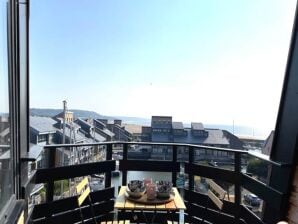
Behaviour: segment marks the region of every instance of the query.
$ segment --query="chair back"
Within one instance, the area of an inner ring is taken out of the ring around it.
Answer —
[[[91,191],[89,186],[89,182],[87,177],[84,177],[82,181],[76,186],[76,191],[77,195],[81,194],[80,195],[79,197],[78,195],[78,206],[81,206],[82,204],[89,195]]]
[[[94,224],[98,223],[97,222],[95,218],[95,214],[91,200],[90,193],[91,191],[89,185],[89,181],[87,177],[84,177],[82,181],[76,186],[76,191],[77,195],[80,195],[77,197],[77,201],[80,211],[81,219],[82,223],[85,223],[81,206],[87,197],[88,197],[89,201],[89,206],[91,210],[92,216],[92,217]]]
[[[207,180],[208,186],[209,184],[209,189],[207,194],[210,200],[221,210],[222,210],[223,206],[223,201],[225,196],[227,192],[223,189],[217,184],[212,180]]]

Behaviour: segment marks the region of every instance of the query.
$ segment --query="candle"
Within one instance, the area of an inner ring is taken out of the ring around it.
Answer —
[[[145,178],[144,181],[144,185],[146,188],[147,184],[151,184],[152,182],[152,178]]]
[[[152,200],[156,198],[156,185],[152,183],[148,183],[146,186],[147,199],[150,200]]]

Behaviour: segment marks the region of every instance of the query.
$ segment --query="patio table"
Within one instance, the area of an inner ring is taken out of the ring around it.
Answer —
[[[149,204],[139,203],[129,200],[126,195],[126,186],[122,186],[116,199],[114,206],[114,208],[120,211],[120,212],[124,212],[127,210],[131,210],[133,214],[135,210],[140,211],[144,214],[144,216],[147,223],[152,223],[154,221],[155,215],[154,215],[151,221],[149,222],[148,221],[143,211],[153,211],[154,213],[155,214],[159,211],[167,211],[168,215],[170,213],[174,213],[178,211],[179,211],[179,223],[184,223],[184,215],[183,211],[187,208],[186,207],[182,198],[176,187],[173,187],[174,196],[173,200],[167,203],[161,204]]]

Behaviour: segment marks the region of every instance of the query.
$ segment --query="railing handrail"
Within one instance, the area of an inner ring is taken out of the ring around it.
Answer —
[[[264,155],[260,153],[252,152],[248,151],[248,155],[252,156],[267,162],[272,164],[273,165],[281,167],[287,167],[292,165],[293,164],[278,162],[270,160],[269,156]]]
[[[5,148],[3,149],[11,148],[11,145],[0,145],[0,148]]]
[[[236,153],[244,154],[248,154],[248,151],[239,149],[224,148],[202,145],[191,144],[185,143],[173,143],[153,142],[135,142],[117,141],[111,141],[107,142],[101,142],[87,143],[61,144],[45,145],[44,148],[48,148],[49,149],[53,148],[70,147],[77,147],[92,146],[109,145],[113,144],[134,145],[142,145],[161,146],[172,146],[189,147],[212,150],[229,152]]]
[[[83,143],[61,144],[44,145],[46,146],[42,146],[47,149],[51,149],[65,147],[65,148],[70,147],[78,147],[91,146],[112,145],[116,144],[129,145],[141,145],[162,146],[172,146],[174,149],[174,146],[179,147],[191,147],[195,149],[203,149],[219,151],[235,153],[236,154],[244,154],[252,156],[276,166],[282,167],[286,167],[291,166],[291,164],[278,162],[277,161],[273,161],[266,157],[261,154],[256,153],[245,150],[237,149],[225,148],[202,145],[198,145],[185,143],[179,143],[147,142],[138,142],[116,141],[110,141],[109,142],[105,142]]]

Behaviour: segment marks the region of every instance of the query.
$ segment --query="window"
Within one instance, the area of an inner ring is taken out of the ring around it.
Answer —
[[[48,136],[45,134],[41,135],[38,136],[38,140],[39,144],[41,142],[47,142],[48,140]]]
[[[212,155],[212,150],[206,150],[206,154],[208,155]]]
[[[9,200],[13,193],[12,164],[12,154],[10,136],[10,117],[9,100],[8,61],[7,28],[7,0],[0,0],[0,51],[1,49],[0,56],[0,114],[0,213]]]
[[[20,178],[25,182],[28,172],[27,168],[17,169],[21,166],[20,157],[27,153],[28,147],[28,110],[29,106],[28,97],[28,62],[27,58],[28,54],[28,31],[28,16],[28,9],[27,0],[20,0],[16,1],[8,0],[0,0],[0,103],[0,193],[0,223],[6,223],[7,218],[17,215],[12,207],[15,203],[15,200],[22,197]],[[25,168],[27,164],[23,163]]]
[[[222,152],[222,156],[226,157],[228,154],[227,152]]]

